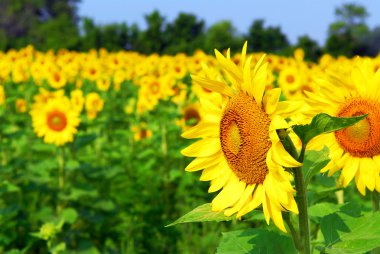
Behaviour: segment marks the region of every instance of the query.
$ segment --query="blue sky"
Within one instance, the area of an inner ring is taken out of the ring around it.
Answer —
[[[97,24],[104,24],[124,21],[128,24],[136,23],[143,30],[146,26],[144,19],[144,15],[151,13],[155,9],[165,16],[169,22],[173,21],[180,12],[193,13],[198,17],[205,20],[208,27],[217,22],[223,20],[231,20],[238,31],[242,33],[247,31],[253,20],[260,19],[265,19],[265,25],[280,26],[282,30],[287,36],[291,43],[295,43],[298,37],[304,35],[308,35],[322,45],[326,39],[327,33],[328,25],[334,21],[334,10],[343,4],[353,2],[365,6],[370,15],[366,22],[370,28],[380,25],[380,0],[363,0],[359,1],[335,0],[234,0],[232,1],[222,0],[111,0],[83,0],[79,6],[79,15],[93,18]]]

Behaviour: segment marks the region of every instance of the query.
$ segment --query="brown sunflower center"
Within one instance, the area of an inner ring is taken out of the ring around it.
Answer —
[[[342,148],[351,155],[355,157],[372,157],[380,154],[380,104],[376,102],[360,99],[350,99],[340,110],[338,114],[339,117],[348,117],[357,116],[365,114],[369,114],[367,117],[354,125],[340,131],[335,132],[335,134],[337,141]]]
[[[196,108],[192,107],[189,107],[185,110],[184,115],[184,119],[186,124],[190,126],[195,126],[201,119],[201,117],[198,110]]]
[[[49,128],[55,131],[62,131],[67,125],[67,120],[66,115],[62,112],[58,111],[54,111],[47,114],[47,124]]]
[[[270,118],[259,106],[254,99],[245,94],[240,94],[231,98],[226,107],[223,114],[220,125],[220,138],[222,150],[229,166],[240,180],[248,184],[258,184],[263,183],[268,172],[266,161],[267,152],[271,146],[269,135]]]
[[[294,76],[292,75],[287,75],[286,80],[288,83],[293,83],[295,80]]]

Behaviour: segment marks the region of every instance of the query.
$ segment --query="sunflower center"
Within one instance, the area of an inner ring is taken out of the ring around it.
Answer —
[[[263,183],[268,172],[266,161],[266,156],[268,151],[271,146],[269,135],[270,118],[259,106],[254,99],[242,93],[230,99],[224,111],[220,126],[220,138],[222,150],[229,166],[240,180],[248,184],[258,184]]]
[[[335,132],[336,139],[340,146],[348,153],[355,157],[372,157],[380,154],[380,104],[376,102],[359,99],[350,99],[340,110],[338,114],[339,117],[348,117],[357,116],[365,114],[369,114],[366,118],[355,124],[345,129]]]
[[[226,141],[227,145],[230,149],[231,152],[236,155],[238,154],[241,146],[242,142],[239,129],[236,122],[232,121],[227,131],[227,137]]]
[[[287,75],[286,80],[288,83],[293,83],[295,80],[294,76],[292,75]]]
[[[195,126],[201,119],[200,115],[198,110],[192,107],[190,107],[186,109],[184,113],[184,118],[186,125],[191,126]]]
[[[59,111],[52,111],[54,112],[50,112],[47,116],[47,124],[49,128],[55,131],[62,131],[67,125],[67,119],[64,113]]]

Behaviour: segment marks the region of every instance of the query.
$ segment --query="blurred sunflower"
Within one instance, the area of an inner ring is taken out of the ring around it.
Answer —
[[[5,96],[6,98],[4,86],[0,85],[0,105],[3,105],[5,102]]]
[[[196,158],[186,167],[187,171],[203,170],[201,180],[212,182],[208,192],[222,191],[212,200],[212,211],[223,211],[228,216],[235,214],[240,217],[261,205],[267,224],[272,219],[278,228],[286,232],[281,211],[291,211],[298,214],[298,209],[293,196],[294,190],[290,181],[292,176],[282,167],[299,167],[300,163],[294,160],[285,150],[276,132],[277,129],[289,128],[288,124],[284,119],[297,109],[299,105],[288,102],[279,102],[280,89],[273,89],[264,93],[267,80],[267,64],[263,55],[252,70],[250,66],[252,57],[246,58],[246,52],[247,44],[244,44],[238,66],[231,60],[229,50],[225,58],[219,51],[215,50],[217,61],[224,71],[231,85],[215,79],[192,76],[194,81],[205,88],[220,94],[220,100],[208,101],[207,97],[199,98],[206,114],[203,121],[194,127],[184,132],[182,136],[186,138],[203,138],[181,151],[183,155]]]
[[[85,106],[86,110],[87,118],[91,120],[96,118],[98,112],[102,111],[104,106],[104,102],[102,98],[97,93],[93,92],[88,94],[87,95],[85,98]]]
[[[312,140],[309,146],[312,149],[319,149],[325,145],[329,147],[331,161],[321,172],[325,172],[329,171],[330,176],[341,169],[340,182],[345,188],[355,177],[356,187],[363,196],[367,188],[371,191],[376,190],[380,192],[380,91],[380,70],[375,71],[370,61],[368,60],[357,59],[354,66],[349,76],[344,73],[316,80],[320,88],[316,93],[305,92],[308,96],[306,102],[310,105],[309,116],[321,112],[340,117],[349,117],[368,114],[367,117],[354,125],[343,130],[328,134],[322,135]]]
[[[17,112],[22,113],[26,112],[27,110],[27,103],[25,99],[19,98],[18,98],[15,103],[15,107]]]
[[[66,97],[58,97],[49,100],[43,105],[38,105],[34,104],[30,113],[32,117],[32,124],[35,131],[38,137],[44,137],[44,142],[60,146],[68,142],[72,142],[78,126],[80,122],[79,116],[79,112],[73,109],[69,99]]]

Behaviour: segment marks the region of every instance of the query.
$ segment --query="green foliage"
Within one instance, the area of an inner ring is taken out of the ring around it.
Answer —
[[[298,136],[301,140],[304,147],[312,139],[317,136],[325,133],[329,133],[337,131],[348,127],[358,122],[366,117],[368,115],[357,116],[349,118],[347,117],[333,117],[325,113],[321,113],[314,116],[310,124],[302,125],[297,125],[293,126],[293,130]]]
[[[278,51],[284,50],[289,47],[289,43],[285,35],[281,31],[280,27],[272,27],[270,26],[266,28],[264,26],[264,20],[257,20],[252,23],[249,29],[246,39],[250,42],[249,46],[251,51],[280,52]]]
[[[266,229],[249,229],[245,230],[234,231],[223,233],[223,237],[217,250],[217,254],[236,254],[271,253],[278,253],[291,254],[296,253],[296,250],[291,239],[288,235],[281,234],[274,231],[270,231]]]
[[[314,175],[318,174],[322,168],[326,166],[330,160],[328,156],[329,154],[329,150],[325,145],[322,150],[318,151],[308,151],[303,162],[302,168],[301,168],[304,174],[305,182],[305,186],[307,186]]]
[[[305,60],[309,60],[316,61],[318,60],[322,53],[322,49],[319,46],[317,42],[306,35],[299,37],[295,46],[295,48],[301,48],[304,50],[305,56]]]
[[[368,35],[369,29],[364,20],[368,17],[368,13],[363,6],[351,3],[343,4],[343,5],[335,9],[336,22],[330,24],[328,34],[329,32],[329,37],[327,39],[325,48],[327,52],[335,56],[343,54],[344,55],[351,56],[360,51],[364,49],[360,49],[361,45],[361,41],[364,36]]]
[[[0,204],[0,252],[5,254],[9,251],[29,253],[46,253],[55,251],[62,253],[206,253],[217,247],[219,231],[237,227],[233,224],[199,223],[190,223],[175,227],[164,227],[199,204],[210,201],[207,184],[198,180],[196,174],[184,173],[187,162],[179,152],[183,147],[189,144],[188,140],[180,139],[181,128],[174,122],[181,117],[176,104],[162,101],[154,111],[141,115],[134,113],[127,115],[123,111],[126,102],[131,98],[137,96],[137,88],[128,81],[120,85],[123,92],[107,91],[105,107],[97,119],[90,121],[83,118],[73,143],[64,146],[64,160],[65,182],[63,189],[58,188],[58,172],[60,151],[55,146],[43,143],[33,131],[30,116],[25,113],[17,113],[12,105],[20,93],[24,95],[35,93],[34,86],[21,84],[16,87],[11,83],[5,83],[7,93],[6,105],[0,107]],[[134,141],[131,126],[145,120],[153,133],[153,138],[139,141]],[[41,236],[41,226],[54,224],[53,234],[47,238],[46,230]],[[32,96],[27,96],[29,105],[32,101]]]
[[[212,204],[208,203],[199,206],[167,226],[173,226],[177,224],[195,222],[216,221],[228,221],[233,219],[233,217],[229,217],[225,216],[223,211],[217,212],[213,212],[211,209],[211,205]]]
[[[323,249],[326,253],[364,253],[373,249],[380,245],[380,227],[378,226],[380,222],[380,213],[371,213],[358,217],[353,217],[340,212],[336,213],[330,214],[322,218],[321,223],[321,230],[325,239],[325,247],[319,249]]]
[[[223,50],[227,50],[225,49],[231,48],[231,50],[235,52],[239,49],[243,43],[243,38],[236,37],[236,29],[230,21],[225,20],[218,22],[213,25],[207,30],[207,34],[205,38],[204,47],[205,51],[213,54],[214,49]]]

